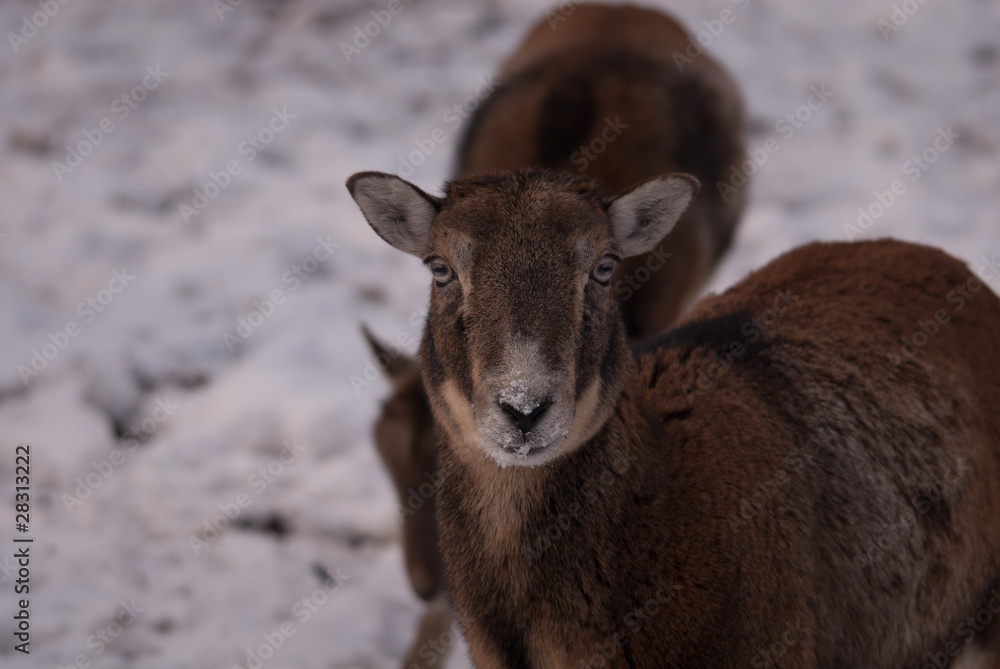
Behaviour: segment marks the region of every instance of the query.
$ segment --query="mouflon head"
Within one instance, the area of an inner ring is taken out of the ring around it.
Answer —
[[[596,185],[552,170],[522,169],[470,176],[447,184],[445,197],[433,197],[395,175],[362,171],[348,179],[348,189],[374,230],[391,246],[422,259],[433,275],[428,319],[420,352],[423,379],[436,419],[464,454],[480,458],[486,453],[502,466],[544,464],[582,444],[596,433],[612,412],[633,364],[615,297],[610,287],[611,276],[623,258],[648,252],[671,230],[700,187],[689,175],[669,174],[649,179],[608,200]]]

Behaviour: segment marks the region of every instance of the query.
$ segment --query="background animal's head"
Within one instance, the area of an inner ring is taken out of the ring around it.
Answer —
[[[364,335],[376,356],[387,361],[385,370],[393,386],[393,391],[385,403],[375,429],[375,445],[396,486],[401,513],[404,553],[408,575],[416,593],[425,600],[433,598],[444,586],[443,566],[437,544],[437,530],[435,520],[435,494],[438,483],[432,414],[420,379],[417,361],[407,355],[390,351],[364,327]]]
[[[421,258],[433,274],[430,311],[420,356],[424,380],[436,419],[465,453],[486,453],[502,466],[543,464],[589,439],[611,414],[632,362],[610,280],[621,259],[649,251],[670,231],[697,191],[698,182],[688,175],[666,175],[650,179],[613,198],[605,199],[594,184],[547,170],[518,170],[475,176],[449,183],[445,198],[435,198],[396,176],[372,172],[357,173],[348,182],[349,190],[375,231],[393,247]]]

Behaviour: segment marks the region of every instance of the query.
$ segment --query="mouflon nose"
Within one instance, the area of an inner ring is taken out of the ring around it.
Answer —
[[[551,405],[551,401],[547,400],[542,400],[537,406],[528,413],[524,413],[510,404],[502,402],[499,403],[502,409],[512,420],[517,429],[524,435],[531,431],[541,419],[545,412]]]

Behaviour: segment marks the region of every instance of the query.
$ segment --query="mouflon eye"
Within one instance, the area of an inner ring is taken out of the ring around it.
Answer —
[[[616,267],[616,263],[615,259],[609,256],[605,256],[596,264],[591,274],[591,279],[602,285],[608,285]]]
[[[450,267],[444,262],[440,260],[433,260],[427,263],[438,286],[442,286],[451,281],[454,276]]]

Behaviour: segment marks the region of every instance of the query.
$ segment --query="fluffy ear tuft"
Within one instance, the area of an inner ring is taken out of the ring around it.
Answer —
[[[612,199],[607,207],[614,233],[625,257],[642,254],[654,248],[672,229],[699,190],[701,184],[694,177],[684,174],[669,174],[652,178],[635,186]]]
[[[355,174],[348,179],[347,188],[371,226],[382,239],[401,251],[420,257],[428,239],[432,221],[440,210],[441,201],[395,175],[370,171]]]

